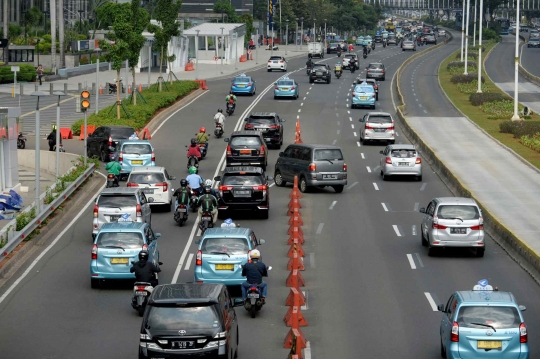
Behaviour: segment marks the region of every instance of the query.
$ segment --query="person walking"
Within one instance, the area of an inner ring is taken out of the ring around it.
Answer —
[[[43,69],[42,65],[40,64],[39,63],[37,70],[36,69],[38,80],[39,78],[39,84],[42,85]]]

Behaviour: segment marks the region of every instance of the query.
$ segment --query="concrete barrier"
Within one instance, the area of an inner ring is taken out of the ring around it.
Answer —
[[[40,169],[54,176],[56,173],[56,152],[41,150],[40,153]],[[80,156],[67,153],[59,153],[59,173],[62,175],[68,172],[74,165],[73,161],[77,161]],[[18,155],[18,164],[25,167],[34,168],[35,166],[35,150],[25,150],[27,149],[17,151]]]

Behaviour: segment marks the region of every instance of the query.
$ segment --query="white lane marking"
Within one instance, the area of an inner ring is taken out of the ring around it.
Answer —
[[[346,111],[348,112],[349,115],[350,113],[350,111]]]
[[[339,117],[339,113],[336,113],[336,117]],[[336,108],[336,110],[337,110],[337,109]]]
[[[272,183],[268,186],[271,187],[275,185],[275,183]]]
[[[329,210],[333,210],[334,206],[336,205],[337,201],[333,201],[329,208]]]
[[[361,158],[364,159],[365,159],[364,153],[361,153]]]
[[[395,134],[398,138],[399,137],[399,133],[397,132],[395,132]]]
[[[352,117],[349,117],[349,119],[352,123]]]
[[[354,124],[351,124],[352,129],[354,129]]]
[[[337,134],[339,135],[340,134],[340,130],[337,130]]]
[[[202,234],[201,228],[200,230],[199,228],[196,234],[197,237],[201,236]]]
[[[426,189],[427,183],[423,183],[423,184],[420,189],[420,191],[424,191],[425,187]]]
[[[301,111],[301,109],[298,109],[299,114]]]
[[[375,189],[375,190],[379,190],[379,188],[377,184],[375,183],[373,183],[373,185]]]
[[[419,254],[417,253],[415,253],[415,255],[417,258],[417,260],[420,266],[423,267],[424,267],[424,266]]]
[[[312,85],[309,89],[311,90],[313,86]]]
[[[359,141],[357,141],[357,146],[360,147],[361,147],[361,145]]]
[[[397,236],[400,237],[402,236],[397,225],[392,225],[393,228]]]
[[[407,256],[409,263],[411,267],[411,269],[416,269],[416,264],[415,266],[414,260],[411,254],[407,254]]]
[[[351,189],[352,188],[356,185],[358,184],[358,182],[354,182],[354,183],[347,188],[347,189]]]
[[[412,235],[415,236],[416,236],[417,232],[416,231],[416,225],[412,225],[411,232],[412,230]]]
[[[381,203],[384,210],[384,211],[388,212],[388,209],[385,203]]]
[[[304,97],[303,99],[305,102],[306,98],[306,97]]]
[[[337,141],[338,140],[334,140],[332,144],[333,145],[335,145]]]
[[[311,252],[313,253],[310,253],[310,266],[311,268],[315,268],[315,253]]]
[[[191,101],[174,112],[169,116],[151,133],[151,137],[154,137],[155,135],[167,121],[179,112],[194,102],[200,97],[205,94],[209,92],[210,91],[205,91],[196,97]]]
[[[420,103],[419,106],[420,107],[422,108],[423,107]]]
[[[353,132],[354,137],[357,137],[357,133],[355,132]]]
[[[368,172],[371,173],[371,168],[368,166],[366,166]]]
[[[302,102],[300,106],[303,106],[303,104]]]
[[[320,223],[317,229],[316,234],[320,234],[322,231],[324,224],[325,223]]]
[[[347,103],[346,105],[347,109],[349,106]]]
[[[192,262],[194,254],[192,253],[190,253],[187,260],[185,268],[186,271],[189,270],[191,262]]]
[[[51,243],[43,252],[39,254],[36,258],[23,273],[4,293],[0,298],[0,305],[17,286],[33,269],[37,264],[56,244],[65,234],[79,219],[95,201],[94,197],[91,200],[87,202],[79,212],[54,240]],[[105,184],[95,193],[99,193],[105,188],[106,184]],[[106,178],[104,174],[100,173],[98,170],[93,173],[97,173],[105,178]]]
[[[221,171],[224,171],[226,167],[226,162],[223,162],[223,164],[221,168]]]
[[[433,311],[438,311],[437,306],[437,305],[429,292],[424,292],[425,295]]]
[[[422,111],[425,113],[427,113],[427,111],[425,110]]]
[[[340,121],[337,121],[337,125],[339,126],[340,125]]]
[[[306,95],[310,93],[308,92],[310,91],[306,92]]]
[[[416,213],[419,209],[419,204],[417,201],[414,205],[414,210]]]
[[[310,343],[308,340],[306,343],[306,348],[304,348],[304,358],[307,359],[311,359],[311,350]]]

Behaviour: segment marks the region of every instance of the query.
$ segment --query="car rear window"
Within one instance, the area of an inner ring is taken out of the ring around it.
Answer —
[[[98,199],[98,206],[103,207],[123,208],[124,207],[136,206],[138,203],[135,195],[131,194],[127,195],[101,195]]]
[[[225,185],[238,185],[245,186],[262,185],[263,181],[260,175],[226,175],[223,177],[222,184]]]
[[[314,153],[314,159],[317,160],[343,160],[343,156],[341,150],[339,149],[316,149]]]
[[[238,255],[247,254],[249,250],[248,240],[244,238],[206,238],[203,243],[201,250],[204,254],[212,254],[213,251],[220,254],[225,253],[229,255]]]
[[[354,89],[355,92],[359,92],[370,93],[374,91],[374,88],[371,86],[359,86]]]
[[[278,81],[278,85],[283,86],[293,86],[294,84],[294,82],[292,81]]]
[[[468,220],[479,219],[480,215],[479,212],[478,207],[471,205],[440,205],[438,208],[437,215],[439,219],[453,219],[458,218],[464,220]]]
[[[368,122],[373,123],[387,124],[391,124],[393,122],[391,117],[389,116],[370,116],[368,120]]]
[[[150,154],[152,153],[152,149],[150,145],[148,144],[124,144],[122,147],[121,151],[125,154],[136,154],[141,155],[146,154]]]
[[[331,42],[330,47],[337,47],[338,45],[338,43],[332,43]]]
[[[111,127],[110,132],[111,136],[115,139],[127,139],[136,132],[133,128],[119,128]]]
[[[160,173],[132,173],[129,178],[129,182],[140,184],[152,184],[165,182],[164,174]]]
[[[248,77],[236,77],[234,81],[237,82],[249,82],[252,80]]]
[[[407,149],[393,149],[391,152],[391,157],[402,158],[411,158],[416,157],[416,152],[415,150]]]
[[[260,141],[259,137],[251,136],[236,136],[238,137],[233,137],[230,142],[230,145],[235,146],[254,146],[261,145],[261,141]]]
[[[490,326],[496,329],[513,328],[518,328],[521,322],[519,315],[516,308],[507,306],[462,306],[459,310],[457,321],[460,327],[483,329],[490,329]]]
[[[325,66],[323,65],[315,65],[312,67],[316,70],[325,70]]]
[[[150,310],[148,314],[148,320],[145,326],[155,332],[164,331],[176,331],[181,328],[189,333],[195,329],[199,330],[206,329],[215,330],[219,323],[217,314],[213,306],[181,307],[170,307],[150,306]]]
[[[384,66],[381,64],[369,64],[369,68],[372,69],[380,69]]]
[[[269,60],[275,60],[273,61],[277,60],[279,60],[283,59],[279,56],[273,56],[269,58],[271,59]]]
[[[143,238],[141,233],[135,232],[102,232],[98,234],[98,235],[96,244],[100,247],[120,247],[126,249],[134,249],[141,248],[144,244]]]
[[[247,122],[253,124],[271,124],[275,122],[275,118],[273,117],[250,117]]]

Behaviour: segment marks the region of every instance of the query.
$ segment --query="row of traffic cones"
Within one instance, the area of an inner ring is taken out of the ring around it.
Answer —
[[[309,325],[301,312],[301,307],[306,304],[305,296],[300,288],[305,286],[305,282],[300,272],[305,270],[303,259],[305,253],[302,247],[305,240],[302,228],[303,222],[300,211],[302,207],[300,201],[302,195],[298,187],[298,177],[295,175],[293,188],[289,196],[290,200],[288,206],[287,214],[290,218],[288,222],[290,226],[288,230],[289,239],[287,243],[290,247],[288,254],[289,260],[286,269],[290,271],[285,284],[290,288],[290,293],[286,300],[286,304],[289,308],[284,318],[285,324],[291,328],[285,339],[284,348],[291,349],[290,356],[293,359],[303,359],[302,349],[306,348],[306,339],[300,328],[300,327]],[[300,127],[299,120],[297,123],[297,139],[299,139]]]
[[[296,123],[295,136],[295,144],[303,143],[301,139],[301,135],[300,120],[298,119]]]

